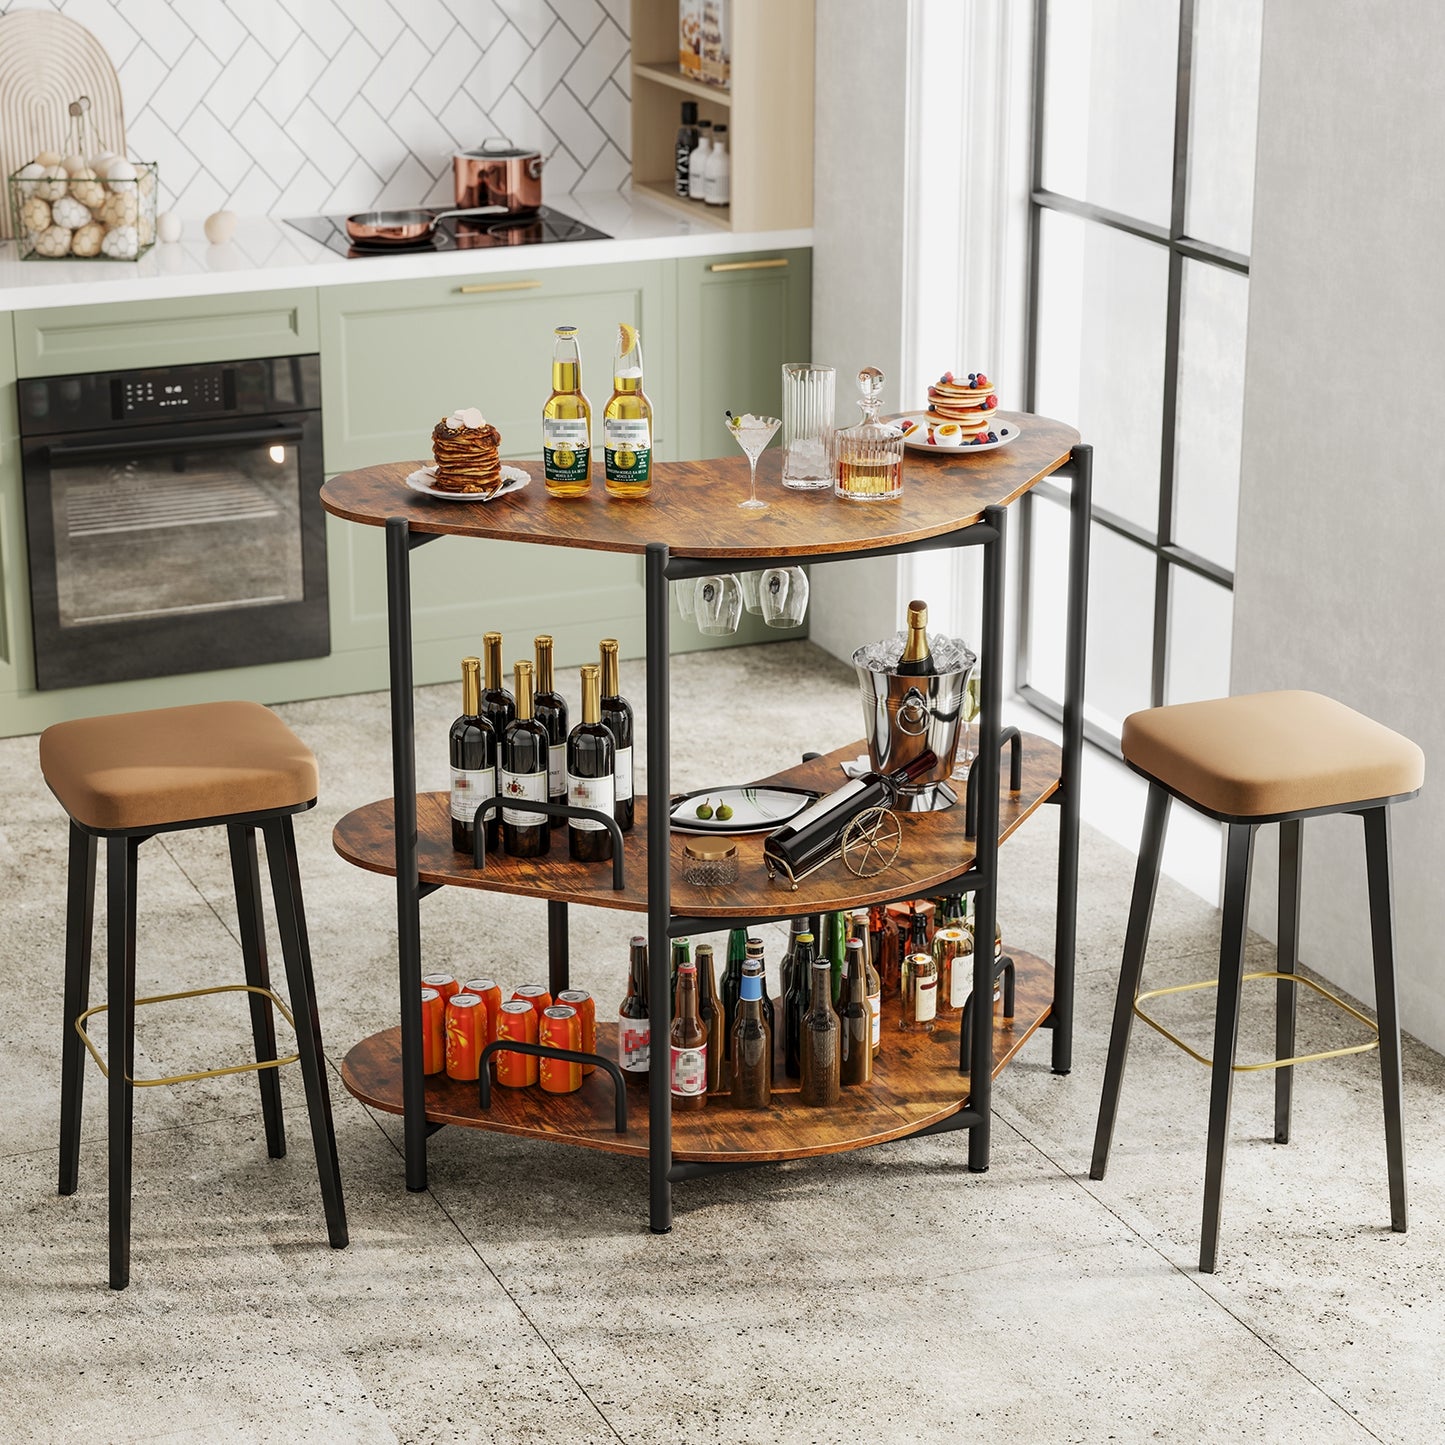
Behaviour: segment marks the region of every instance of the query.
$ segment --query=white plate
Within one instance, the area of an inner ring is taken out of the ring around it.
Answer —
[[[671,811],[672,831],[702,834],[742,834],[773,831],[810,806],[820,796],[814,791],[785,787],[728,787],[690,793],[676,802]],[[698,818],[695,810],[705,797],[715,809],[723,801],[733,808],[733,816],[726,820]]]
[[[406,476],[406,484],[410,489],[442,500],[485,503],[511,492],[517,491],[529,484],[530,475],[522,469],[507,465],[501,467],[503,485],[496,491],[486,497],[473,493],[460,493],[438,489],[431,484],[436,472],[436,465],[427,465]]]
[[[937,445],[929,443],[923,430],[913,436],[905,437],[905,445],[923,451],[935,454],[968,454],[988,451],[1006,445],[1016,439],[1020,429],[1016,424],[1005,422],[992,428],[1000,438],[995,442],[976,443],[964,442],[958,446]],[[892,419],[896,422],[907,420],[920,420],[925,428],[930,412],[919,412]],[[946,424],[946,419],[937,419],[936,425]]]

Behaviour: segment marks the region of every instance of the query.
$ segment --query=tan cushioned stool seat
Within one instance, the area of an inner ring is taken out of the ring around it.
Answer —
[[[51,726],[39,738],[40,767],[47,783],[74,821],[101,832],[155,828],[220,816],[285,810],[311,802],[318,794],[318,773],[314,755],[271,710],[257,703],[236,700],[76,720]]]
[[[1206,810],[1234,817],[1268,816],[1336,806],[1415,792],[1424,782],[1424,755],[1415,743],[1331,698],[1307,691],[1279,691],[1161,707],[1132,714],[1124,722],[1121,751],[1128,762]]]

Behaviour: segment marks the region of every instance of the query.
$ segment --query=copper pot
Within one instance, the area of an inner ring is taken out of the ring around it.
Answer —
[[[509,214],[517,216],[533,215],[542,205],[541,177],[544,159],[540,152],[515,147],[507,140],[496,138],[485,141],[480,147],[453,154],[455,204],[459,207],[500,206]]]

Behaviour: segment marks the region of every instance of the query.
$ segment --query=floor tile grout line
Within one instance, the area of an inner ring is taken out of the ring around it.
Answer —
[[[1152,1240],[1144,1234],[1088,1185],[1084,1178],[1067,1169],[1044,1148],[1026,1135],[1017,1125],[995,1113],[995,1117],[1008,1128],[1028,1147],[1034,1150],[1066,1179],[1121,1224],[1123,1228],[1167,1264],[1169,1268],[1258,1340],[1292,1372],[1296,1374],[1371,1438],[1384,1444],[1383,1438],[1283,1352],[1280,1348],[1210,1290],[1193,1274],[1176,1263]]]

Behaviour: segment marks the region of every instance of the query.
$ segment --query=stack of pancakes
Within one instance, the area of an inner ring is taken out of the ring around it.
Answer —
[[[432,433],[432,445],[436,468],[433,485],[439,490],[488,497],[503,485],[499,452],[500,434],[475,408],[463,408],[439,421]]]
[[[953,373],[947,371],[937,383],[928,388],[929,412],[944,421],[957,424],[962,432],[965,445],[975,437],[988,432],[998,400],[992,389],[992,383],[984,373],[970,373],[964,380],[955,380]]]

